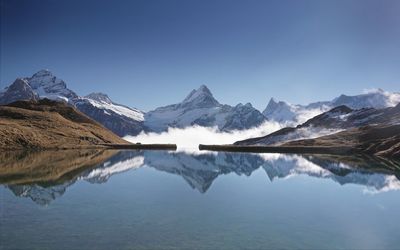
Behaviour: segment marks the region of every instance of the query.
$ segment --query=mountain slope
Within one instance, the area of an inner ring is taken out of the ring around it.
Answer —
[[[158,108],[145,114],[145,126],[154,131],[159,132],[167,130],[168,127],[175,127],[182,128],[194,125],[209,127],[217,126],[219,130],[229,131],[239,129],[246,129],[260,125],[266,121],[265,117],[249,103],[245,105],[240,104],[234,107],[227,105],[220,104],[213,96],[209,89],[204,84],[196,90],[194,90],[180,103]]]
[[[120,136],[131,135],[135,135],[144,130],[143,125],[143,112],[139,110],[115,103],[106,95],[101,93],[93,93],[84,97],[80,97],[73,91],[69,89],[64,81],[56,77],[48,70],[40,70],[31,77],[20,78],[2,92],[0,92],[0,104],[7,104],[15,101],[24,100],[36,100],[45,98],[60,101],[64,101],[73,106],[77,107],[79,110]]]
[[[0,142],[0,148],[5,149],[22,149],[31,148],[35,149],[54,148],[72,148],[94,146],[109,143],[123,144],[128,143],[72,107],[60,102],[43,99],[39,101],[20,101],[9,104],[6,106],[0,106],[0,138],[2,138]]]
[[[367,126],[350,129],[337,133],[313,139],[299,140],[285,143],[283,146],[303,146],[346,147],[352,147],[364,153],[380,156],[398,158],[400,157],[400,124],[392,125],[384,125]]]
[[[93,93],[81,98],[79,98],[74,100],[74,103],[79,110],[98,122],[115,133],[120,136],[131,135],[136,135],[145,129],[144,128],[143,124],[144,118],[144,112],[137,109],[132,108],[119,104],[113,102],[106,94],[100,93]]]
[[[37,100],[39,97],[33,90],[26,80],[25,79],[17,78],[10,86],[5,89],[5,91],[0,93],[0,105],[2,105],[10,103],[21,100]]]
[[[379,89],[363,94],[352,96],[342,95],[330,101],[317,102],[306,105],[295,105],[282,101],[277,102],[272,98],[269,102],[263,113],[268,119],[283,122],[287,122],[296,124],[300,124],[317,115],[336,107],[344,105],[352,109],[372,108],[379,109],[390,107],[392,107],[400,103],[400,93],[390,93]]]
[[[295,127],[287,127],[265,136],[254,138],[236,142],[235,145],[268,145],[281,144],[288,141],[313,138],[335,133],[341,130],[364,126],[371,124],[393,124],[400,123],[400,103],[397,106],[383,109],[367,108],[358,110],[354,110],[346,106],[339,106],[314,117],[306,122]]]
[[[67,88],[66,83],[62,80],[53,75],[49,70],[40,70],[31,77],[24,78],[35,93],[41,98],[45,98],[53,100],[58,100],[58,101],[62,100],[72,104],[72,101],[79,96],[73,91]]]
[[[271,98],[267,106],[262,113],[267,119],[279,122],[302,123],[311,118],[319,114],[328,110],[330,106],[328,102],[313,103],[306,106],[289,104],[289,103],[282,101],[277,101],[273,98]]]

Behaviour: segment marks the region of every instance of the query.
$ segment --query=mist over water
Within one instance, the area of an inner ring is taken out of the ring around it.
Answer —
[[[170,128],[165,132],[157,133],[153,132],[147,133],[143,132],[136,136],[126,136],[124,139],[133,143],[164,143],[177,144],[178,151],[197,151],[199,144],[231,144],[237,141],[255,137],[264,136],[286,126],[285,124],[272,121],[267,121],[258,127],[246,130],[239,130],[228,132],[221,132],[215,127],[204,127],[196,125],[194,126],[183,128]]]

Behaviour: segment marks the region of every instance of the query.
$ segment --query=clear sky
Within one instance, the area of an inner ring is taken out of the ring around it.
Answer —
[[[94,91],[106,92],[114,101],[145,110],[181,101],[194,88],[206,83],[220,103],[234,104],[250,102],[259,109],[264,109],[270,97],[298,103],[332,99],[342,93],[357,94],[368,88],[382,88],[389,91],[400,91],[400,0],[370,0],[320,0],[312,1],[294,0],[260,1],[180,0],[101,1],[69,0],[1,0],[1,70],[0,87],[4,88],[17,77],[31,75],[40,69],[46,68],[67,82],[68,86],[82,96]]]

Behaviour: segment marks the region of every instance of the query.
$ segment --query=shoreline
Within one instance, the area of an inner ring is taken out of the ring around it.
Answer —
[[[117,149],[115,150],[121,149],[144,150],[170,150],[177,151],[177,144],[99,144],[97,145],[86,145],[70,147],[16,147],[0,148],[0,150],[5,151],[35,151],[58,150],[69,150],[102,149],[108,150]]]
[[[175,144],[145,144],[138,143],[134,144],[105,144],[103,145],[111,149],[136,149],[155,150],[177,150],[177,145]]]
[[[226,145],[213,145],[199,144],[199,150],[217,151],[234,152],[260,153],[285,153],[308,154],[324,154],[341,155],[345,155],[358,154],[362,152],[353,147],[334,147],[312,146],[243,146],[230,144]]]

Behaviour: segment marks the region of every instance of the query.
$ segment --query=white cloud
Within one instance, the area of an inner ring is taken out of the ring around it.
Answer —
[[[159,133],[152,132],[148,133],[143,132],[136,136],[126,136],[124,139],[134,143],[138,142],[143,143],[168,143],[177,144],[178,151],[192,152],[197,150],[199,144],[231,144],[237,141],[255,137],[264,136],[277,130],[281,129],[285,125],[275,122],[267,121],[258,127],[246,130],[240,130],[229,132],[221,132],[215,127],[211,128],[207,127],[195,126],[184,128],[169,128],[168,131]]]

